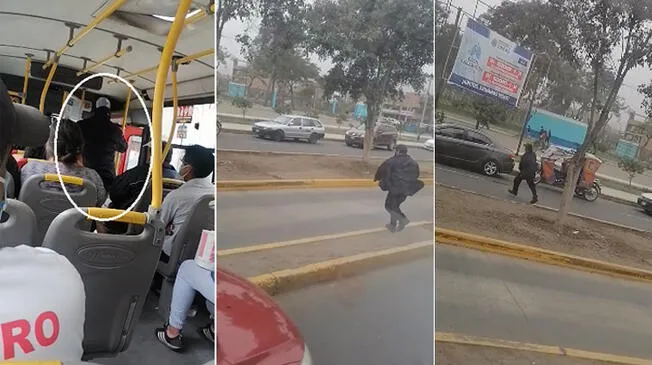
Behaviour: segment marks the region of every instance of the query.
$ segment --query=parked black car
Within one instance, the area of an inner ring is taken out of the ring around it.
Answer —
[[[448,124],[435,125],[435,157],[436,161],[445,162],[455,166],[465,167],[480,171],[484,174],[490,176],[494,176],[500,173],[508,174],[512,172],[515,166],[514,155],[507,149],[494,143],[489,137],[473,129],[467,128],[461,126]]]

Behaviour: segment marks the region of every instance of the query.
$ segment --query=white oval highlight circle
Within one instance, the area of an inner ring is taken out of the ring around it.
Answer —
[[[105,77],[114,79],[123,83],[132,90],[132,95],[136,95],[144,110],[147,119],[149,131],[152,131],[152,121],[144,100],[136,88],[130,82],[116,74],[106,73],[97,73],[87,77],[77,84],[67,96],[60,110],[59,114],[56,118],[54,152],[55,164],[58,178],[64,193],[69,201],[74,207],[79,212],[89,219],[102,222],[109,222],[121,218],[134,209],[137,204],[142,198],[146,189],[149,184],[152,171],[152,161],[150,160],[149,168],[145,183],[134,203],[124,211],[116,216],[108,218],[101,218],[92,216],[79,207],[69,194],[66,188],[61,175],[58,157],[58,151],[57,144],[60,122],[66,107],[70,99],[74,94],[83,84],[92,79],[99,77]],[[108,199],[109,191],[105,191]]]

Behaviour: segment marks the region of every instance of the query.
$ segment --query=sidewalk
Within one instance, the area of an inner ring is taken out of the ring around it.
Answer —
[[[234,123],[222,123],[222,127],[224,132],[241,134],[251,134],[251,126],[249,125]],[[344,134],[338,134],[326,133],[324,140],[343,142],[344,140]],[[399,138],[400,143],[410,147],[421,147],[424,142],[407,141]],[[422,140],[425,142],[425,138]]]

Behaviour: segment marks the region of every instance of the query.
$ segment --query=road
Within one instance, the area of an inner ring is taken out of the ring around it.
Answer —
[[[435,181],[443,184],[450,185],[472,191],[506,199],[514,199],[526,202],[531,198],[530,191],[524,181],[519,190],[519,197],[514,198],[506,192],[512,185],[512,176],[503,176],[491,178],[472,172],[443,165],[435,164]],[[571,212],[640,229],[649,230],[652,219],[641,210],[631,206],[602,199],[590,202],[575,197],[572,204]],[[542,186],[537,189],[539,197],[539,205],[550,207],[557,209],[561,198],[561,191]]]
[[[435,272],[436,284],[435,303],[436,309],[435,320],[436,330],[548,345],[557,345],[572,348],[637,357],[652,358],[652,349],[649,345],[649,339],[652,335],[652,316],[649,309],[652,285],[616,279],[604,276],[571,270],[459,248],[437,245]]]
[[[270,242],[275,242],[357,230],[381,227],[389,220],[384,208],[385,193],[376,188],[361,188],[357,189],[317,189],[233,192],[220,192],[217,207],[217,235],[218,249],[225,249]],[[410,198],[402,205],[402,209],[412,221],[431,221],[433,216],[433,186],[426,186],[421,192]]]
[[[358,157],[362,155],[362,149],[346,146],[343,142],[329,141],[323,141],[318,144],[311,144],[307,142],[297,142],[291,141],[277,142],[263,139],[259,139],[247,134],[222,133],[218,136],[217,149],[228,149],[251,150],[266,152],[291,152],[306,153],[333,154]],[[414,147],[410,147],[409,152],[412,157],[421,161],[433,161],[433,152]],[[382,149],[377,149],[371,152],[371,156],[377,158],[387,158],[392,156],[393,152]]]
[[[315,364],[433,365],[433,285],[432,258],[419,260],[374,271],[363,275],[311,287],[275,297],[286,313],[294,320],[310,349]]]

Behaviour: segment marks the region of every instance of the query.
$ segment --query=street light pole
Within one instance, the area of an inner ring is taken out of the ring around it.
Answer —
[[[417,129],[417,142],[421,141],[420,140],[421,133],[423,122],[424,124],[425,115],[428,104],[430,94],[430,90],[432,86],[433,77],[431,76],[430,75],[428,86],[426,90],[426,95],[425,93],[423,108],[420,123]]]

